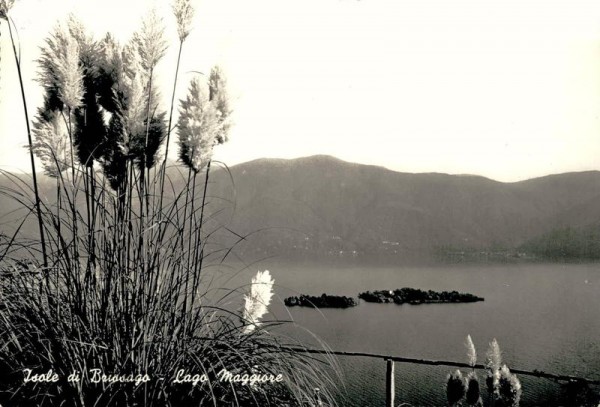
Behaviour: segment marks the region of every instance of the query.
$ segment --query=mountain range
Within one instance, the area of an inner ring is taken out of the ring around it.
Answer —
[[[226,246],[235,245],[239,253],[256,257],[280,256],[287,257],[390,257],[395,259],[467,252],[528,251],[538,254],[560,254],[565,245],[582,244],[600,253],[600,172],[593,171],[552,175],[518,182],[504,183],[479,176],[432,173],[404,173],[392,171],[382,167],[350,163],[328,156],[313,156],[297,159],[260,159],[227,168],[213,166],[208,191],[208,217],[211,227],[222,226],[212,236]],[[0,212],[4,218],[19,206],[0,195]],[[53,186],[52,180],[44,179],[42,188],[50,197]],[[185,178],[172,170],[170,174],[176,188]]]
[[[257,232],[248,239],[248,249],[265,254],[348,256],[382,255],[403,256],[458,251],[482,251],[531,248],[533,243],[543,247],[545,239],[563,229],[575,230],[596,228],[600,220],[600,172],[593,171],[553,175],[512,183],[503,183],[479,176],[432,173],[400,173],[380,167],[345,162],[329,156],[313,156],[299,159],[260,159],[232,167],[228,175],[221,173],[214,177],[210,190],[212,196],[236,202],[235,208],[228,212],[229,227],[241,235]]]

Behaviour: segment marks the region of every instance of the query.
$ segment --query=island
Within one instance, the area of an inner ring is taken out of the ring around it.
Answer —
[[[302,295],[289,297],[284,299],[284,304],[289,307],[294,306],[324,308],[349,308],[358,305],[358,301],[352,297],[322,294],[321,296]]]
[[[480,301],[484,301],[484,298],[467,293],[460,293],[456,291],[447,291],[437,292],[430,290],[426,291],[418,289],[404,287],[404,288],[393,290],[368,291],[359,294],[359,298],[367,302],[381,303],[412,304],[445,303],[468,303]]]

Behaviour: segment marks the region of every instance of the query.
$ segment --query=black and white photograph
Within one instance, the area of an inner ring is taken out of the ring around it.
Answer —
[[[447,407],[600,407],[600,2],[589,0],[0,0],[0,406],[101,407]]]

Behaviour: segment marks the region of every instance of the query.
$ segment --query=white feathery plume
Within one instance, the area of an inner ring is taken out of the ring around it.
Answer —
[[[60,24],[57,24],[54,28],[50,35],[46,38],[45,43],[41,48],[41,55],[37,62],[38,62],[40,68],[38,80],[46,89],[51,90],[59,89],[58,66],[60,60],[66,59],[66,54],[68,46],[68,34]]]
[[[111,35],[106,36],[101,46],[101,50],[105,55],[108,64],[107,68],[111,70],[116,78],[113,94],[114,100],[118,108],[115,114],[119,117],[122,124],[122,134],[118,144],[120,151],[126,156],[130,155],[135,138],[145,134],[146,129],[145,122],[147,111],[147,89],[145,83],[146,78],[141,69],[140,58],[136,50],[136,44],[133,39],[121,47]]]
[[[156,10],[152,10],[143,20],[141,29],[133,35],[133,41],[140,58],[140,64],[145,73],[149,73],[155,68],[159,61],[165,54],[167,48],[167,44],[164,33],[164,26],[162,20],[158,15]]]
[[[191,0],[175,0],[172,8],[176,19],[178,35],[181,42],[185,41],[189,34],[191,30],[191,25],[194,15],[194,9],[191,4]]]
[[[142,71],[140,58],[136,50],[136,45],[133,39],[124,45],[120,52],[118,61],[120,64],[118,72],[118,76],[117,85],[121,84],[128,85],[132,79]]]
[[[132,78],[125,74],[123,86],[127,93],[127,104],[119,109],[119,114],[123,124],[123,131],[122,140],[119,141],[119,147],[124,155],[129,155],[131,146],[132,138],[144,134],[145,130],[144,122],[146,115],[146,107],[147,99],[145,87],[140,73],[134,74]]]
[[[0,0],[0,18],[6,18],[7,15],[11,8],[13,7],[15,0]]]
[[[510,407],[518,407],[522,391],[521,383],[520,382],[516,375],[512,374],[507,366],[503,365],[499,371],[498,395],[503,401],[503,405]]]
[[[470,366],[474,367],[477,361],[477,355],[475,346],[470,335],[471,334],[469,334],[466,339],[465,345],[467,349],[467,356],[468,362]]]
[[[488,350],[486,354],[487,358],[486,362],[486,366],[493,371],[499,370],[502,364],[502,358],[500,349],[497,341],[495,338],[490,342]]]
[[[121,49],[116,39],[109,33],[107,33],[100,42],[100,52],[102,56],[101,61],[106,61],[110,66],[113,70],[119,63],[121,58]]]
[[[65,52],[61,54],[57,55],[56,68],[56,73],[58,82],[59,96],[62,102],[71,109],[76,109],[81,105],[84,94],[83,83],[83,71],[79,64],[79,47],[76,40],[71,35],[66,36]]]
[[[244,329],[244,333],[250,333],[260,324],[259,320],[266,314],[273,295],[272,289],[274,281],[271,276],[268,270],[263,271],[258,271],[256,275],[252,279],[250,292],[244,296],[243,320],[249,323]]]
[[[100,56],[98,60],[99,67],[107,74],[111,75],[116,80],[111,90],[113,100],[116,100],[116,92],[123,79],[123,49],[114,37],[108,32],[100,42],[98,52]],[[104,117],[108,119],[109,113]]]
[[[71,35],[70,31],[66,29],[59,23],[46,40],[45,43],[41,48],[41,55],[38,61],[40,68],[39,77],[39,81],[47,91],[53,92],[57,91],[59,100],[69,108],[74,109],[81,105],[84,93],[83,84],[83,70],[80,64],[80,49],[78,40]]]
[[[506,364],[504,364],[500,369],[500,378],[503,379],[510,381],[513,383],[518,384],[517,388],[520,389],[520,383],[516,377],[516,375],[512,374],[510,370]],[[512,380],[513,378],[517,380],[516,381]]]
[[[67,24],[67,29],[69,34],[72,38],[76,40],[80,47],[84,46],[92,42],[92,38],[86,32],[84,24],[72,13],[68,15],[66,22]]]
[[[489,347],[486,353],[486,366],[488,370],[488,377],[486,381],[489,391],[497,395],[499,390],[500,370],[502,364],[502,360],[501,353],[497,340],[495,338],[489,343]]]
[[[32,146],[34,152],[41,160],[45,173],[51,177],[57,178],[61,173],[70,167],[71,151],[71,144],[69,141],[69,135],[67,125],[64,118],[60,113],[56,113],[50,121],[35,121],[33,131],[35,140]]]
[[[186,98],[180,101],[178,132],[180,151],[180,159],[189,167],[198,172],[205,166],[212,157],[214,147],[217,143],[217,137],[220,127],[219,114],[214,105],[210,101],[206,91],[197,78],[194,78],[191,82],[189,90]]]
[[[219,66],[216,66],[211,69],[209,80],[209,98],[211,102],[215,107],[219,114],[219,121],[220,127],[218,131],[217,138],[218,144],[222,144],[228,140],[228,133],[231,126],[230,117],[232,110],[229,103],[229,96],[227,92],[227,84],[224,73]]]

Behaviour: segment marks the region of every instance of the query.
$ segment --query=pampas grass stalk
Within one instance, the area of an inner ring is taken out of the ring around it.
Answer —
[[[166,168],[168,157],[172,127],[176,93],[183,46],[191,30],[191,25],[194,14],[194,9],[191,4],[191,0],[175,0],[173,7],[173,11],[176,21],[179,38],[179,42],[177,58],[170,104],[165,145],[165,152],[160,174],[160,191],[164,190],[166,173]],[[161,193],[159,200],[159,222],[162,215],[163,201],[163,196]]]
[[[480,387],[478,375],[475,371],[471,371],[466,377],[467,387],[465,398],[466,404],[470,406],[475,406],[479,407],[482,406],[482,401],[480,393]]]
[[[464,396],[466,391],[464,378],[460,370],[456,370],[456,371],[448,375],[446,389],[448,405],[451,406],[456,406],[461,401]]]
[[[499,377],[499,371],[501,367],[502,363],[502,356],[500,348],[498,343],[495,337],[490,343],[486,355],[486,366],[488,370],[488,375],[486,379],[487,388],[490,395],[492,395],[497,392],[497,389]]]
[[[146,128],[143,158],[140,175],[142,177],[140,185],[147,190],[145,183],[145,174],[144,172],[150,158],[148,155],[148,150],[151,120],[153,107],[152,103],[154,102],[152,97],[154,74],[156,66],[166,53],[167,45],[164,35],[164,27],[162,23],[162,19],[157,14],[156,10],[152,10],[144,19],[140,31],[134,34],[134,40],[142,70],[147,76],[146,84],[147,94]],[[148,204],[148,196],[146,196],[146,204]]]
[[[44,269],[48,268],[48,257],[46,245],[46,240],[43,223],[41,209],[41,203],[38,185],[37,175],[33,149],[32,131],[30,125],[21,67],[20,57],[17,51],[10,20],[8,14],[14,4],[14,0],[1,0],[0,7],[0,22],[4,19],[7,23],[18,75],[20,89],[25,118],[28,144],[29,150],[30,163],[32,171],[33,190],[35,198],[35,210],[37,215],[41,248],[42,252]]]

